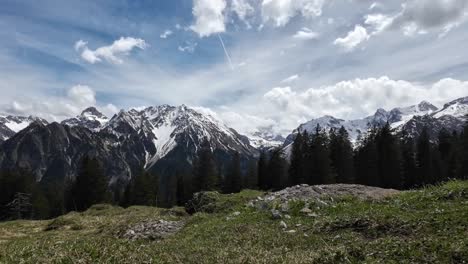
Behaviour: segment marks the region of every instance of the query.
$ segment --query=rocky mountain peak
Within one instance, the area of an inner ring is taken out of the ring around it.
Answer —
[[[433,112],[438,110],[438,108],[429,102],[427,101],[423,101],[417,105],[419,110],[420,111],[429,112]]]
[[[81,116],[87,117],[90,116],[94,116],[98,118],[102,118],[107,119],[107,117],[96,108],[94,107],[89,107],[82,111]]]

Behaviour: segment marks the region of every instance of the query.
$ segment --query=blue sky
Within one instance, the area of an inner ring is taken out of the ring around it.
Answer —
[[[109,115],[122,108],[164,104],[185,104],[216,116],[243,133],[251,133],[261,128],[270,128],[279,133],[285,134],[306,120],[328,114],[343,118],[363,117],[382,107],[388,109],[417,103],[424,99],[438,105],[461,96],[468,96],[468,53],[464,51],[468,38],[468,4],[466,0],[407,0],[389,1],[343,0],[174,0],[149,1],[128,0],[72,1],[46,0],[3,0],[0,6],[0,92],[0,112],[25,115],[34,114],[54,121],[75,115],[89,105],[97,106]]]

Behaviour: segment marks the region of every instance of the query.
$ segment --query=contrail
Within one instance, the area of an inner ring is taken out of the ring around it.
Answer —
[[[223,41],[219,33],[218,36],[218,37],[220,41],[226,56],[232,70],[234,70],[234,69],[231,58],[228,53]]]

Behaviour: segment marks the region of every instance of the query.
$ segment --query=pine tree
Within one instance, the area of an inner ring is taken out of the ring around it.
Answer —
[[[284,158],[284,153],[280,147],[273,150],[271,154],[271,157],[268,163],[268,168],[267,170],[269,178],[268,179],[268,186],[274,190],[278,190],[282,189],[287,186],[287,166],[286,161]]]
[[[38,185],[34,190],[32,194],[32,218],[38,220],[42,219],[46,219],[50,217],[50,209],[49,202],[44,193]]]
[[[257,168],[258,174],[257,172],[258,178],[258,183],[259,189],[264,190],[271,188],[269,184],[268,177],[269,179],[268,170],[268,162],[267,157],[265,151],[261,151],[259,159],[257,163]]]
[[[140,174],[135,177],[132,183],[133,185],[133,190],[130,192],[132,193],[131,202],[132,205],[137,205],[156,206],[156,193],[153,184],[154,183],[153,176],[148,172],[142,169]]]
[[[402,158],[403,162],[402,167],[402,171],[403,183],[402,188],[409,189],[417,186],[417,174],[416,159],[414,147],[414,143],[413,139],[405,135],[403,135],[404,140],[402,142]]]
[[[418,175],[416,183],[420,186],[427,184],[431,184],[435,181],[433,161],[433,156],[432,145],[431,145],[428,131],[427,127],[424,127],[418,139],[417,144],[417,161]]]
[[[306,158],[309,165],[308,169],[308,183],[313,185],[316,184],[328,184],[335,183],[335,176],[331,168],[331,164],[329,146],[329,139],[327,134],[318,124],[315,131],[315,132],[312,136],[310,141]]]
[[[397,138],[391,133],[391,129],[389,123],[388,123],[379,130],[376,138],[377,142],[379,171],[379,182],[381,187],[388,188],[402,188],[402,163],[400,146]]]
[[[247,175],[243,178],[245,179],[245,183],[242,185],[246,188],[251,189],[257,189],[258,187],[258,172],[257,163],[255,160],[251,160],[250,162],[249,160]]]
[[[353,149],[352,144],[349,139],[349,135],[346,129],[342,126],[337,133],[333,128],[330,132],[330,156],[332,167],[336,176],[336,182],[341,183],[355,183],[354,174],[354,170]]]
[[[453,157],[456,151],[455,149],[453,135],[449,133],[448,129],[443,128],[439,131],[438,140],[438,149],[440,157],[442,174],[441,177],[442,180],[446,180],[454,176],[452,170],[454,169],[451,167],[457,164],[453,164]]]
[[[228,171],[225,178],[224,188],[224,192],[227,193],[236,193],[240,192],[241,188],[241,167],[240,154],[237,152],[235,152],[232,157],[230,164],[228,167]]]
[[[461,164],[460,174],[460,178],[463,179],[468,179],[468,121],[467,122],[462,133],[461,138],[461,155],[461,160],[460,164]],[[468,120],[468,116],[467,115],[467,120]]]
[[[361,138],[359,145],[356,151],[355,157],[356,179],[357,183],[365,185],[374,186],[379,186],[380,184],[379,180],[378,151],[376,143],[377,128],[373,127],[365,137]]]
[[[73,184],[71,192],[71,199],[72,210],[84,211],[94,204],[105,202],[107,197],[107,180],[97,159],[85,156],[82,160],[80,169],[75,181]]]
[[[205,138],[201,145],[196,158],[194,162],[193,175],[194,173],[194,183],[196,186],[196,191],[212,191],[217,189],[218,185],[219,178],[219,174],[216,168],[214,157],[211,148],[209,141]]]
[[[290,163],[289,170],[289,183],[292,185],[296,185],[306,183],[306,175],[305,164],[306,162],[305,157],[307,146],[307,141],[308,135],[305,129],[303,133],[298,132],[292,144]]]

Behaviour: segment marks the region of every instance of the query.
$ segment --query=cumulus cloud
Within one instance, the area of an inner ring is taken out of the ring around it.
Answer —
[[[165,30],[160,36],[160,38],[165,39],[174,33],[170,30]]]
[[[284,26],[290,21],[290,19],[299,14],[307,18],[321,16],[325,0],[263,0],[262,5],[262,17],[265,22],[270,21],[270,20],[274,22],[275,26],[279,27]]]
[[[82,53],[81,54],[82,59],[89,63],[94,64],[98,62],[102,62],[104,60],[110,63],[117,64],[122,64],[123,60],[119,56],[125,56],[129,54],[134,48],[144,49],[148,46],[144,40],[142,39],[130,37],[122,37],[115,41],[110,45],[101,47],[95,50],[89,49],[87,45],[88,43],[82,40],[77,41],[75,44],[75,50]]]
[[[306,40],[317,39],[319,36],[319,34],[306,27],[303,28],[295,33],[293,36],[293,38],[302,40]]]
[[[41,100],[36,100],[24,98],[20,100],[15,100],[5,107],[5,111],[11,114],[18,115],[22,115],[26,116],[31,115],[42,117],[50,121],[62,121],[63,119],[78,115],[81,111],[90,106],[97,106],[96,95],[95,91],[91,87],[84,85],[76,85],[69,88],[64,96],[53,96],[45,98]],[[118,111],[117,107],[111,104],[108,104],[100,107],[103,112],[108,115],[112,115]]]
[[[225,32],[225,16],[224,12],[226,8],[227,4],[225,0],[193,0],[193,7],[192,12],[195,19],[195,23],[189,28],[197,33],[201,37],[207,37],[213,34],[218,33]]]
[[[245,21],[247,17],[253,14],[255,10],[253,6],[246,0],[232,0],[231,8],[233,12],[237,15],[240,20]]]
[[[361,118],[371,114],[378,108],[384,108],[389,110],[395,107],[401,107],[419,103],[424,100],[428,101],[439,106],[452,100],[460,97],[467,96],[468,86],[468,82],[452,79],[442,79],[437,82],[425,85],[401,80],[393,80],[384,76],[379,78],[357,79],[347,81],[343,81],[330,86],[325,86],[317,88],[311,88],[301,92],[295,91],[289,87],[276,87],[264,94],[264,102],[271,108],[277,109],[276,113],[280,113],[278,120],[283,123],[289,123],[288,119],[307,120],[325,115],[331,115],[341,118]]]
[[[348,52],[353,50],[361,43],[369,39],[370,37],[366,29],[360,25],[356,25],[353,31],[348,32],[347,36],[346,36],[342,38],[338,38],[333,42],[335,46],[336,45],[341,46],[344,50]]]

